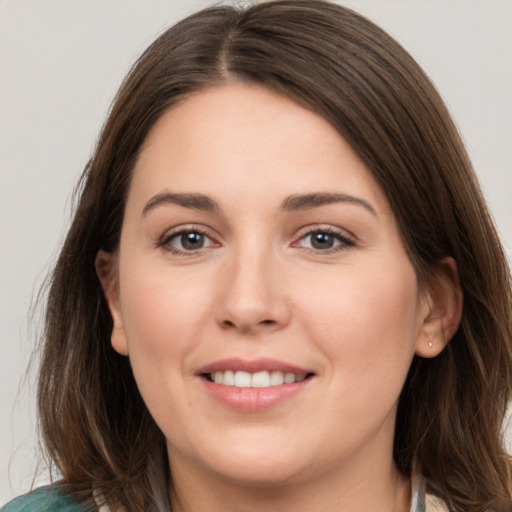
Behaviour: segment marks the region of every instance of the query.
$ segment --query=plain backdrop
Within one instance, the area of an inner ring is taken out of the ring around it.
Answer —
[[[30,488],[37,466],[38,453],[35,431],[35,389],[33,376],[24,377],[37,335],[39,310],[35,310],[31,326],[28,321],[30,305],[57,251],[70,217],[70,195],[75,182],[89,157],[111,101],[123,77],[138,54],[167,26],[210,2],[196,0],[0,0],[0,459],[0,504]],[[354,0],[341,2],[368,16],[396,37],[416,58],[435,82],[448,105],[463,135],[509,255],[512,248],[512,0]],[[35,484],[49,481],[42,467]]]

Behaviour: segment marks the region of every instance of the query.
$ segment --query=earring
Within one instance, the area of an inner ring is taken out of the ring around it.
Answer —
[[[429,344],[429,348],[430,346],[432,349],[433,345],[432,341],[429,341],[428,346]]]

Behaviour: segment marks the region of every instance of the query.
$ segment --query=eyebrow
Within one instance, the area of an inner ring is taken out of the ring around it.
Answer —
[[[220,211],[218,204],[206,195],[195,193],[178,193],[166,192],[155,195],[147,202],[142,211],[142,216],[147,216],[150,211],[163,204],[176,204],[183,207],[202,211],[211,212]]]
[[[281,210],[288,212],[308,210],[317,207],[335,203],[346,203],[360,206],[364,208],[377,218],[377,214],[372,205],[363,199],[350,195],[339,193],[331,193],[323,192],[321,193],[295,194],[288,197],[281,203]],[[147,202],[142,211],[142,216],[147,216],[149,212],[159,206],[166,204],[175,204],[187,208],[209,212],[220,212],[220,207],[214,200],[204,194],[194,193],[181,193],[163,192],[155,195]]]
[[[292,195],[285,199],[280,207],[286,212],[306,210],[325,205],[336,203],[346,203],[360,206],[364,208],[372,214],[377,217],[376,211],[371,204],[363,199],[353,196],[340,193],[311,193],[307,194],[300,194]]]

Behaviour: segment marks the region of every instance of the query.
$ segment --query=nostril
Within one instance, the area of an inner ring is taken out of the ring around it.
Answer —
[[[265,325],[272,326],[278,323],[274,320],[268,319],[257,322],[252,328],[250,324],[244,325],[241,321],[239,326],[237,323],[230,320],[224,320],[222,323],[223,327],[228,328],[236,328],[244,330],[249,330],[256,326],[257,325]]]

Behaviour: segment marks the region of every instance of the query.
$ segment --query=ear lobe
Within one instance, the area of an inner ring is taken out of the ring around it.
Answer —
[[[95,261],[95,269],[101,284],[105,298],[107,302],[112,319],[113,325],[111,336],[111,342],[114,349],[121,355],[128,355],[128,351],[121,308],[119,298],[119,288],[116,257],[111,253],[101,250],[97,254]]]
[[[456,261],[449,256],[439,261],[429,276],[425,289],[426,312],[416,346],[416,355],[427,358],[435,357],[441,352],[456,332],[461,321],[463,306],[463,294],[461,289]]]

